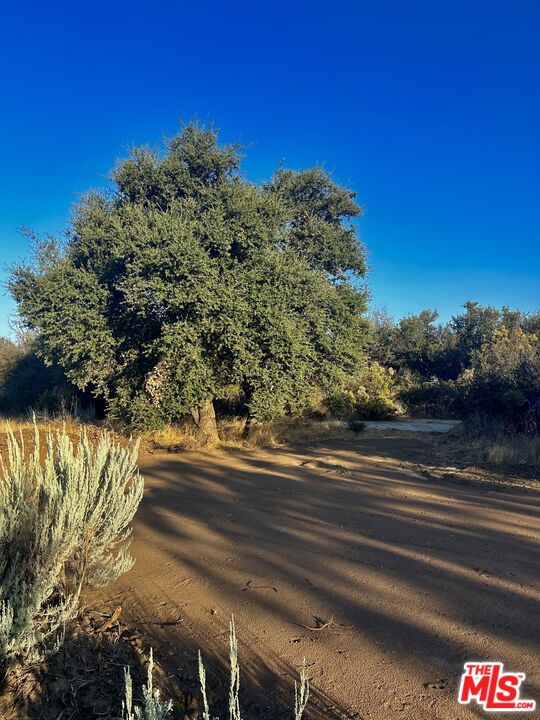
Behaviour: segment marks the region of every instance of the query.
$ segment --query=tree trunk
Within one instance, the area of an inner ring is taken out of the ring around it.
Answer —
[[[245,380],[242,386],[242,390],[244,394],[244,402],[247,407],[248,411],[246,420],[243,431],[243,437],[247,438],[249,435],[254,422],[254,419],[252,414],[250,405],[250,401],[252,397],[252,393],[253,389],[251,385],[252,384]]]
[[[247,438],[248,438],[250,433],[253,428],[253,426],[257,424],[257,422],[251,413],[250,411],[246,419],[246,424],[244,425],[244,429],[242,433],[242,437]]]
[[[247,439],[249,435],[254,423],[254,419],[250,411],[247,416],[243,431],[243,437]]]
[[[198,416],[197,426],[202,436],[207,444],[216,445],[219,443],[219,438],[213,401],[210,398],[197,408],[197,413],[192,413],[194,419]]]

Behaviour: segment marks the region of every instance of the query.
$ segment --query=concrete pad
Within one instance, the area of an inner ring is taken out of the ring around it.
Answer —
[[[366,427],[377,430],[392,430],[427,433],[447,433],[455,427],[460,424],[460,420],[442,419],[404,419],[406,420],[384,421],[366,421]]]

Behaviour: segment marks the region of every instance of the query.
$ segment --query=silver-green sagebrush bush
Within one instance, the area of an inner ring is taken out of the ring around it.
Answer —
[[[153,652],[151,649],[147,674],[147,685],[143,686],[143,706],[134,706],[133,702],[132,681],[130,672],[128,668],[124,669],[125,691],[125,699],[123,705],[123,716],[124,720],[164,720],[172,709],[172,701],[161,701],[159,691],[153,687],[153,671],[154,665],[153,656]]]
[[[143,686],[143,701],[141,706],[133,706],[133,689],[130,671],[126,668],[124,672],[125,682],[125,695],[122,720],[166,720],[173,708],[172,701],[161,701],[159,691],[153,688],[153,653],[151,649],[147,674],[147,685]],[[238,646],[235,629],[234,618],[229,623],[229,633],[230,683],[228,703],[228,710],[229,720],[242,720],[239,701],[240,679],[240,669],[238,659]],[[305,659],[300,674],[300,683],[295,685],[294,720],[301,720],[309,699],[309,681],[307,677],[307,665]],[[199,679],[203,703],[202,716],[203,720],[220,720],[211,716],[207,694],[206,683],[206,673],[200,651],[198,657]]]
[[[0,665],[26,664],[40,659],[62,642],[66,624],[76,615],[81,590],[86,584],[102,585],[113,581],[134,563],[128,552],[131,521],[142,497],[144,482],[137,469],[137,444],[124,448],[116,444],[104,433],[94,446],[82,429],[76,448],[65,430],[47,434],[45,448],[41,449],[39,432],[36,426],[32,451],[26,452],[22,433],[17,437],[8,427],[6,456],[0,458]]]

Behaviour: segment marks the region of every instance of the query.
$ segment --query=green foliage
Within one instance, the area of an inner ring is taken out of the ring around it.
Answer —
[[[425,378],[437,377],[444,380],[454,378],[459,374],[460,367],[457,361],[455,337],[449,324],[437,324],[439,315],[435,310],[426,309],[416,315],[410,315],[402,319],[396,324],[384,314],[376,314],[371,321],[372,337],[372,358],[401,371],[406,370]]]
[[[332,412],[339,416],[361,418],[367,420],[384,420],[395,416],[401,413],[402,409],[397,400],[398,389],[395,382],[396,373],[394,369],[385,367],[376,362],[360,367],[354,375],[347,376],[329,398],[329,402]]]
[[[505,325],[505,320],[511,315],[507,308],[501,312],[491,306],[483,307],[478,302],[468,302],[464,304],[465,312],[453,318],[451,322],[451,327],[456,337],[456,341],[459,369],[460,373],[471,365],[473,353],[479,350],[483,344],[489,340],[498,327]],[[513,315],[510,321],[512,324],[515,320]]]
[[[356,237],[355,228],[344,226],[342,219],[360,216],[363,210],[355,203],[355,193],[337,186],[321,167],[301,172],[280,169],[266,188],[278,198],[285,206],[289,227],[287,243],[309,262],[314,269],[322,269],[332,276],[339,276],[350,271],[362,276],[366,271],[365,254]]]
[[[404,384],[399,377],[399,398],[408,409],[411,415],[421,417],[461,417],[466,411],[463,385],[458,380],[441,380],[435,377],[427,380],[416,375],[412,383],[410,377]]]
[[[350,372],[359,364],[365,342],[365,291],[353,281],[365,272],[364,253],[350,220],[362,213],[351,192],[340,187],[321,169],[298,172],[280,169],[269,183],[258,186],[239,175],[239,147],[218,145],[216,131],[191,124],[169,142],[163,156],[147,148],[138,148],[113,171],[114,194],[90,193],[76,209],[70,231],[63,247],[51,240],[37,243],[35,262],[14,267],[9,286],[25,322],[39,337],[41,355],[49,362],[59,363],[72,383],[107,398],[110,415],[140,429],[174,422],[213,399],[227,398],[231,384],[241,387],[250,415],[259,421],[305,409],[317,388],[330,386],[343,371]]]
[[[129,525],[142,497],[143,483],[136,468],[137,446],[125,449],[112,443],[104,434],[94,449],[83,430],[76,450],[66,431],[48,434],[44,461],[40,455],[40,436],[36,426],[32,452],[26,453],[22,433],[19,439],[9,430],[7,456],[1,457],[0,514],[0,664],[5,666],[37,660],[60,643],[65,625],[76,613],[81,590],[86,584],[102,585],[113,581],[134,563],[127,551],[130,532]]]
[[[55,411],[61,403],[73,400],[76,396],[75,389],[68,383],[62,370],[57,366],[47,366],[31,347],[22,347],[13,344],[8,353],[3,353],[4,348],[0,348],[0,411],[5,414],[22,414],[30,408],[42,411]]]
[[[34,341],[27,339],[16,344],[8,340],[0,338],[0,411],[3,415],[12,416],[31,415],[35,413],[40,416],[61,417],[68,416],[86,420],[96,418],[96,408],[89,393],[83,393],[70,383],[59,365],[47,365],[38,353],[37,345]]]
[[[437,324],[438,313],[430,310],[402,319],[397,325],[383,313],[375,313],[371,319],[371,355],[386,367],[395,369],[400,398],[413,414],[467,416],[474,412],[503,417],[508,426],[528,431],[537,429],[540,423],[540,369],[537,336],[534,331],[540,326],[540,314],[528,314],[504,308],[483,307],[473,301],[464,305],[464,311],[445,324]]]
[[[510,329],[503,326],[493,333],[492,337],[473,353],[471,370],[463,375],[462,382],[466,392],[466,401],[468,410],[502,416],[515,429],[538,432],[540,426],[540,342],[536,335],[525,332],[520,328]]]
[[[0,337],[0,382],[3,383],[4,379],[9,373],[12,367],[17,360],[19,355],[19,349],[15,343],[4,337]]]
[[[501,328],[515,329],[519,328],[531,334],[540,324],[540,314],[528,314],[506,308],[498,310],[490,306],[484,307],[475,302],[467,302],[464,306],[464,312],[453,317],[449,323],[438,323],[438,312],[427,309],[416,315],[409,315],[396,323],[385,313],[380,311],[372,313],[370,320],[371,337],[370,344],[370,356],[375,360],[399,370],[407,369],[425,379],[454,380],[471,365],[474,353],[492,338],[495,331]]]
[[[367,426],[365,422],[359,420],[351,419],[348,423],[348,429],[357,434],[365,431]]]

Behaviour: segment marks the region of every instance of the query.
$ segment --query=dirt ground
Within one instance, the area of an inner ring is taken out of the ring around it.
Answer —
[[[291,717],[294,679],[305,656],[312,686],[310,718],[402,718],[450,720],[483,716],[479,706],[459,706],[456,700],[458,680],[464,660],[502,660],[510,669],[528,674],[521,696],[540,700],[540,519],[540,497],[538,480],[497,476],[485,471],[451,471],[444,464],[440,437],[378,434],[324,442],[306,449],[237,450],[176,454],[158,453],[142,455],[141,467],[146,479],[146,493],[136,519],[133,548],[136,566],[116,584],[87,598],[99,610],[121,606],[123,621],[142,630],[166,671],[168,689],[177,699],[184,690],[196,687],[196,654],[199,647],[206,659],[210,697],[227,695],[227,634],[230,615],[235,614],[241,664],[241,700],[247,718]]]

